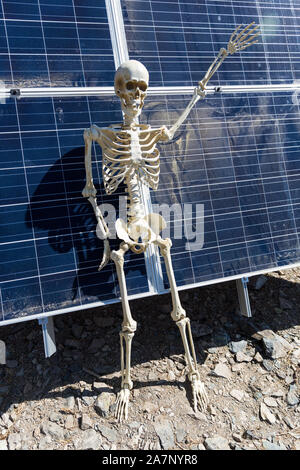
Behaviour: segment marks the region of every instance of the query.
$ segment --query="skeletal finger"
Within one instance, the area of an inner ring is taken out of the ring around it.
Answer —
[[[239,40],[238,42],[239,44],[243,43],[246,39],[246,38],[251,39],[247,37],[251,36],[259,27],[259,25],[256,25],[252,30],[248,31],[248,33],[243,35]]]
[[[233,41],[234,36],[236,35],[242,26],[242,24],[240,24],[233,32],[230,38],[229,42]]]
[[[258,42],[258,40],[252,42],[250,43],[245,45],[239,49],[241,51],[254,44]]]
[[[238,42],[237,46],[242,46],[246,43],[248,43],[254,39],[256,37],[260,35],[260,31],[258,32],[252,36],[246,39],[244,37],[243,40]]]
[[[245,32],[249,30],[249,28],[253,26],[255,23],[254,21],[251,23],[242,30],[235,39],[236,42]]]

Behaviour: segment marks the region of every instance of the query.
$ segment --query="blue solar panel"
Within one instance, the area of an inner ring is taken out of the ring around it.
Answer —
[[[172,143],[161,145],[161,176],[159,189],[151,195],[154,204],[179,204],[183,210],[184,204],[192,204],[194,210],[193,217],[194,231],[197,222],[196,205],[203,204],[204,216],[204,244],[202,238],[197,249],[197,239],[191,240],[192,249],[187,249],[188,238],[176,239],[176,231],[182,222],[175,212],[170,214],[171,236],[173,240],[173,262],[178,285],[203,283],[213,279],[220,279],[291,264],[300,261],[299,231],[300,227],[299,191],[300,159],[299,99],[297,92],[276,93],[248,93],[210,96],[195,109]],[[156,101],[149,105],[148,118],[148,122],[154,121],[162,124],[168,115],[168,122],[172,122],[185,106],[189,97],[167,97]]]
[[[216,0],[163,1],[159,0],[122,0],[125,27],[130,58],[142,61],[151,73],[151,82],[153,86],[183,86],[194,85],[200,80],[221,47],[225,46],[233,30],[240,24],[248,24],[254,21],[260,25],[261,33],[259,43],[246,50],[238,57],[228,57],[209,84],[236,85],[282,83],[289,82],[299,79],[299,34],[297,34],[299,25],[299,8],[296,2],[272,0],[265,2],[256,1]]]
[[[159,188],[151,194],[153,204],[179,204],[170,220],[170,233],[173,240],[172,258],[177,282],[181,287],[210,282],[290,265],[300,261],[299,235],[300,213],[299,103],[297,91],[271,92],[209,95],[197,105],[171,142],[160,145],[162,167]],[[100,127],[122,121],[119,99],[112,97],[78,97],[36,97],[6,100],[0,106],[0,285],[1,321],[88,306],[98,302],[112,302],[118,299],[119,289],[114,266],[110,264],[101,272],[97,271],[102,255],[103,244],[95,235],[96,221],[90,205],[81,195],[84,184],[84,163],[83,130],[95,123]],[[258,43],[240,54],[227,58],[211,81],[210,85],[262,85],[296,83],[299,78],[299,8],[295,1],[248,1],[224,0],[186,1],[122,0],[125,29],[130,58],[142,61],[149,68],[151,86],[195,86],[239,23],[247,24],[254,20],[260,25],[262,34]],[[101,87],[113,85],[115,51],[112,45],[105,3],[98,0],[56,0],[4,1],[0,2],[0,80],[8,87]],[[172,126],[191,96],[165,96],[147,97],[141,123]],[[143,256],[131,254],[126,255],[125,269],[129,295],[150,294]],[[94,146],[93,168],[99,203],[113,203],[117,209],[123,187],[111,196],[105,195],[101,175],[102,156],[99,146]],[[195,231],[198,224],[204,223],[204,238],[195,241],[175,236],[179,226]],[[191,213],[181,212],[187,203],[193,208]],[[163,262],[164,288],[169,288]],[[197,205],[202,206],[202,212],[196,212]]]
[[[115,69],[105,4],[96,0],[52,0],[8,1],[3,0],[1,4],[0,19],[0,47],[1,57],[0,78],[7,86],[30,87],[59,86],[100,86],[111,85]]]
[[[0,265],[1,319],[5,321],[13,318],[99,302],[112,301],[120,296],[115,271],[110,264],[102,272],[97,271],[102,255],[103,246],[95,234],[95,221],[93,212],[88,202],[81,195],[85,178],[84,161],[83,130],[94,122],[104,126],[120,120],[121,114],[117,99],[79,97],[81,98],[47,98],[14,100],[10,99],[1,106],[0,132],[1,140],[0,160],[1,164],[0,179],[0,244],[1,260]],[[129,295],[149,291],[143,258],[137,255],[127,255],[125,264]],[[103,201],[104,192],[101,174],[101,152],[99,146],[95,150],[97,156],[93,164],[99,204]],[[117,211],[120,192],[110,197],[105,196],[105,202],[115,204]]]

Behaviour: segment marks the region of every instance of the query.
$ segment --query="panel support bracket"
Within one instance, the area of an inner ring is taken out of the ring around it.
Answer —
[[[4,341],[2,340],[0,340],[0,365],[5,365],[6,363],[6,346]]]
[[[52,317],[41,318],[38,320],[40,325],[42,326],[42,329],[44,345],[45,357],[47,358],[53,355],[56,351],[55,335],[53,317],[51,316]]]
[[[245,317],[251,318],[252,316],[251,308],[247,284],[248,284],[248,277],[244,277],[236,280],[236,284],[237,288],[239,303],[239,309],[240,315],[241,315]]]

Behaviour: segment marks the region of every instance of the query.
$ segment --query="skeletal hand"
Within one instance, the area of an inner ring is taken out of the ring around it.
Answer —
[[[117,419],[120,424],[124,418],[126,421],[128,417],[128,407],[129,403],[130,391],[129,389],[121,389],[121,390],[118,394],[116,403],[116,407],[115,416]]]
[[[240,31],[242,25],[239,25],[232,34],[228,43],[227,48],[227,54],[233,54],[246,48],[259,41],[255,40],[254,42],[254,38],[260,34],[260,31],[257,31],[260,25],[252,26],[256,23],[253,22]]]
[[[207,407],[208,403],[208,398],[204,385],[200,380],[199,378],[195,377],[194,377],[191,382],[193,395],[193,399],[194,411],[196,413],[199,407],[200,411],[204,411]]]

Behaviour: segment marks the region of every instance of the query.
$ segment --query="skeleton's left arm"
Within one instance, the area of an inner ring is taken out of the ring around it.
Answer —
[[[227,45],[227,49],[221,48],[217,56],[210,66],[202,80],[199,82],[199,86],[194,89],[193,97],[183,112],[173,126],[169,130],[164,126],[161,140],[171,140],[178,129],[190,113],[192,109],[199,99],[203,99],[206,95],[205,87],[210,79],[218,69],[226,57],[244,49],[257,42],[257,40],[253,40],[261,33],[256,30],[260,27],[257,24],[255,27],[253,22],[241,30],[242,25],[239,25],[232,34]]]

